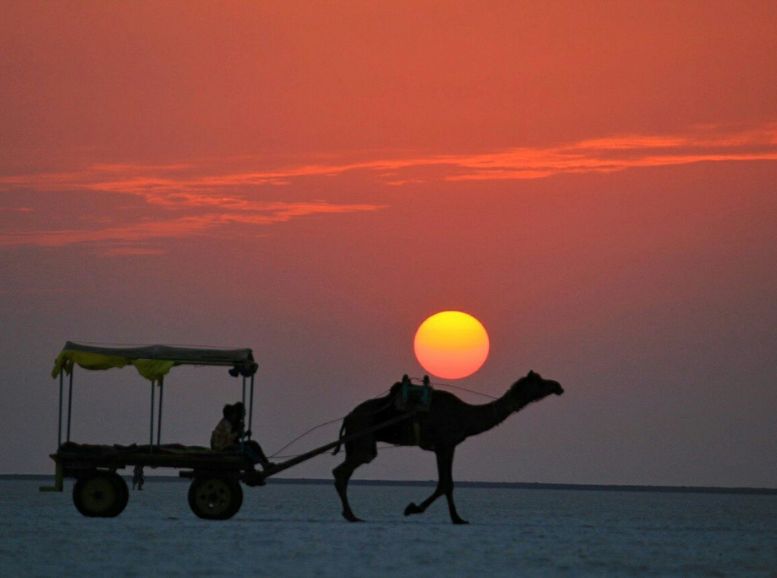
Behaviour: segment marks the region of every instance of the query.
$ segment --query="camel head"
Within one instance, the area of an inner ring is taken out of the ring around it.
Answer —
[[[551,394],[560,395],[564,393],[564,391],[560,384],[556,381],[545,379],[539,374],[533,371],[529,371],[529,373],[514,383],[510,390],[510,395],[524,403],[528,403],[541,400]]]

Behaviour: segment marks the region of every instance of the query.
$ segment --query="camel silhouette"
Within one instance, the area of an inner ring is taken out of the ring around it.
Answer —
[[[479,405],[469,405],[447,391],[433,390],[427,411],[411,410],[414,416],[401,420],[407,410],[398,409],[395,399],[398,383],[388,395],[363,402],[344,418],[339,438],[345,438],[346,456],[344,462],[333,469],[335,486],[342,503],[342,515],[350,522],[362,521],[352,512],[347,495],[348,482],[356,468],[371,461],[377,456],[377,441],[403,446],[417,446],[436,454],[438,473],[438,483],[433,493],[420,504],[410,503],[404,511],[405,516],[423,513],[439,496],[446,495],[451,520],[455,524],[467,524],[457,512],[453,497],[452,465],[456,446],[469,437],[488,431],[532,402],[538,401],[551,394],[561,395],[564,391],[558,382],[544,379],[536,372],[532,371],[514,383],[503,396],[490,403]],[[363,436],[353,435],[390,421],[398,422]],[[333,453],[339,452],[339,444]]]

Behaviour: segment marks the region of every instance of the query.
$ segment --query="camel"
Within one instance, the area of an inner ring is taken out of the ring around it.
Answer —
[[[353,512],[347,497],[348,482],[356,468],[373,460],[377,454],[377,441],[400,446],[417,446],[436,455],[438,474],[438,483],[433,493],[420,504],[410,503],[404,511],[405,516],[422,513],[439,497],[445,494],[452,524],[467,524],[457,512],[453,497],[452,465],[456,446],[469,437],[488,431],[531,403],[542,399],[551,394],[561,395],[564,391],[558,382],[544,379],[537,372],[532,371],[514,383],[503,396],[490,403],[479,405],[468,404],[447,391],[433,390],[427,411],[398,409],[395,400],[397,383],[388,395],[363,402],[344,418],[340,433],[346,449],[345,461],[333,469],[336,489],[342,503],[342,516],[350,522],[362,522]],[[400,421],[362,436],[354,435],[390,420]],[[407,411],[412,411],[412,417],[402,420]],[[337,453],[340,447],[339,443],[333,453]]]

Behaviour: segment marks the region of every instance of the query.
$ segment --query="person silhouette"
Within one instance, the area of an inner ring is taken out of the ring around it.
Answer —
[[[142,491],[145,480],[143,469],[143,466],[139,464],[135,464],[133,471],[133,479],[132,477],[133,490]]]
[[[269,461],[259,443],[251,439],[252,431],[245,431],[245,419],[246,411],[243,402],[238,402],[233,405],[234,410],[233,415],[234,422],[233,427],[237,434],[237,438],[243,452],[247,454],[255,463],[260,463],[263,469],[273,466],[272,462]]]
[[[236,445],[239,440],[238,433],[234,426],[235,421],[234,416],[235,410],[233,405],[229,404],[225,404],[222,410],[223,416],[214,429],[211,435],[210,444],[212,450],[219,451],[225,451]]]
[[[250,439],[251,431],[245,432],[245,407],[241,401],[234,404],[226,404],[222,411],[223,416],[211,434],[211,449],[218,451],[238,451],[248,456],[252,462],[261,464],[264,470],[273,465],[267,458],[259,444],[255,441]]]

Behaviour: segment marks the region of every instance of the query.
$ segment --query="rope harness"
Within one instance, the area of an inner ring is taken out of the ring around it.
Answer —
[[[308,429],[296,437],[268,457],[273,458],[293,458],[303,454],[281,455],[281,452],[319,428],[344,420],[347,415],[323,422]],[[446,383],[432,382],[431,385],[461,390],[466,392],[495,400],[497,397],[486,393],[456,385]],[[421,432],[418,411],[412,421],[413,433],[416,446],[420,446],[421,438]],[[397,402],[390,396],[386,404],[373,411],[373,415],[387,409]],[[391,391],[390,387],[371,399],[378,399],[387,393]],[[428,411],[428,404],[431,400],[431,394],[429,394],[426,411]],[[401,447],[390,445],[385,448],[390,448]],[[421,390],[423,386],[413,386]]]

